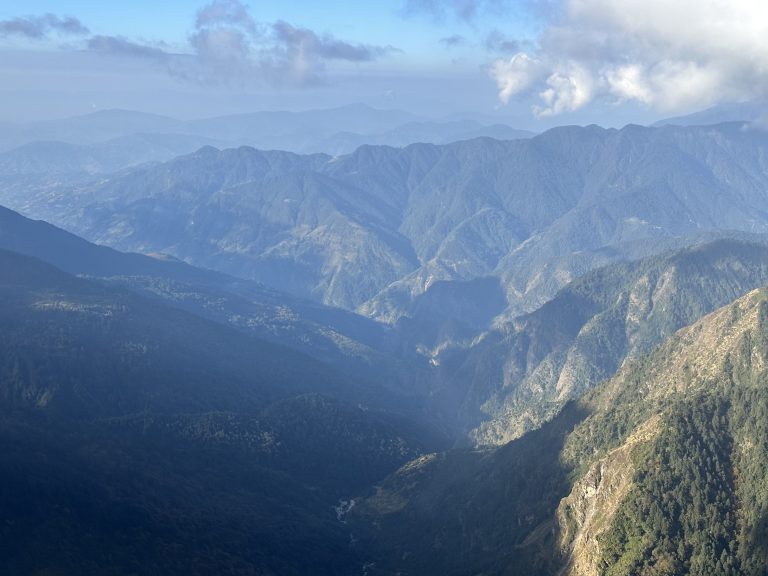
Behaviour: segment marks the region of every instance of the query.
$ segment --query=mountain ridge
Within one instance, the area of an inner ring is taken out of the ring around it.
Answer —
[[[412,145],[403,149],[366,146],[347,156],[300,156],[242,148],[217,152],[208,147],[188,156],[69,192],[42,190],[24,196],[25,210],[89,238],[124,250],[162,252],[242,277],[269,279],[277,288],[393,323],[412,314],[408,307],[436,281],[457,282],[498,275],[507,293],[508,306],[497,311],[509,317],[537,308],[569,280],[591,268],[620,259],[626,245],[646,256],[661,242],[686,242],[686,238],[727,231],[766,232],[768,225],[755,209],[764,200],[765,162],[761,152],[767,146],[764,132],[737,123],[710,127],[681,127],[611,129],[568,127],[554,129],[531,139],[505,142],[480,139],[446,145]],[[6,203],[18,204],[7,192]]]
[[[111,167],[127,167],[145,161],[161,161],[169,159],[169,152],[191,153],[194,142],[209,142],[223,148],[246,145],[269,150],[287,150],[304,154],[322,152],[336,155],[349,153],[362,144],[389,144],[402,147],[420,141],[442,143],[483,135],[507,138],[524,138],[532,136],[532,132],[517,130],[502,124],[473,120],[433,119],[394,109],[380,109],[361,104],[354,104],[335,108],[299,111],[278,110],[250,112],[183,120],[160,115],[121,109],[102,110],[74,117],[23,124],[8,123],[0,140],[0,170],[9,164],[7,157],[29,160],[21,152],[24,147],[39,149],[40,142],[53,141],[62,149],[68,145],[69,155],[59,154],[63,165],[73,169],[99,172]],[[77,152],[90,154],[91,162],[77,162]],[[127,145],[137,138],[143,139],[143,147]],[[101,166],[93,157],[102,159]]]
[[[467,390],[464,400],[467,415],[460,421],[472,421],[471,407],[481,406],[481,423],[470,434],[475,443],[504,443],[539,425],[567,402],[612,375],[627,360],[646,353],[676,331],[748,290],[768,283],[768,248],[766,244],[725,239],[634,261],[611,265],[586,274],[566,286],[551,300],[536,311],[500,325],[466,350],[449,350],[444,355],[446,386],[459,390],[463,382]]]

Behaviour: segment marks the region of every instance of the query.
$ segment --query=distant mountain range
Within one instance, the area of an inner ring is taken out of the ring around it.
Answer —
[[[419,317],[419,310],[465,309],[464,318],[430,318],[428,326],[413,338],[427,349],[441,345],[444,325],[454,324],[451,338],[460,338],[500,315],[508,319],[537,308],[569,281],[593,268],[626,258],[635,258],[711,239],[733,231],[768,232],[768,219],[764,210],[768,178],[765,162],[768,138],[760,128],[738,123],[707,127],[625,128],[621,130],[571,127],[554,129],[528,140],[501,141],[484,138],[444,145],[417,144],[402,149],[364,146],[347,156],[301,155],[244,148],[220,150],[208,147],[171,161],[84,183],[31,183],[3,188],[0,201],[29,215],[45,219],[94,241],[128,251],[165,253],[194,264],[265,283],[296,296],[352,310],[391,324]],[[495,278],[499,287],[478,311],[462,294],[462,283]]]
[[[129,167],[151,162],[166,161],[180,155],[191,153],[206,145],[215,145],[224,146],[226,143],[208,138],[174,134],[136,133],[118,137],[95,144],[76,144],[59,141],[34,141],[4,152],[0,152],[0,174],[6,176],[50,176],[79,174],[88,175],[95,175],[113,172]]]
[[[729,122],[756,122],[764,124],[768,119],[768,105],[758,100],[736,103],[722,103],[707,109],[687,115],[668,118],[656,122],[653,126],[675,125],[682,126],[711,125]]]
[[[507,139],[528,138],[533,133],[498,124],[485,124],[475,120],[434,120],[395,110],[380,110],[361,105],[349,105],[341,108],[300,112],[259,112],[185,121],[162,116],[124,110],[107,110],[65,119],[4,126],[0,139],[0,174],[57,173],[104,173],[151,161],[166,161],[177,155],[190,153],[207,144],[221,148],[245,145],[267,150],[285,150],[300,153],[322,152],[334,155],[349,153],[363,144],[385,144],[399,147],[418,142],[443,143],[483,136]]]

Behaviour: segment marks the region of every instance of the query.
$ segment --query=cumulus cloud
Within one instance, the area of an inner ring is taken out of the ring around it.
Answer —
[[[256,73],[255,54],[255,45],[262,33],[243,5],[235,1],[219,0],[203,8],[198,12],[194,31],[189,37],[189,44],[195,57],[192,63],[197,69],[181,75],[196,76],[202,80],[224,79],[239,76],[251,76]]]
[[[490,66],[490,75],[496,79],[499,90],[499,98],[506,104],[512,96],[525,93],[546,74],[542,62],[526,54],[521,52],[508,59],[498,59]]]
[[[565,69],[552,73],[546,80],[547,87],[539,94],[544,106],[534,106],[534,112],[540,116],[551,116],[578,109],[592,100],[595,92],[594,82],[589,70],[576,64],[571,64]]]
[[[62,17],[49,13],[42,16],[19,17],[0,21],[0,36],[4,37],[11,36],[18,36],[36,40],[47,38],[50,34],[67,35],[85,35],[89,34],[89,29],[76,18],[69,16]]]
[[[768,96],[768,4],[762,0],[623,0],[563,0],[560,10],[537,40],[538,49],[517,52],[510,57],[498,59],[489,66],[489,73],[497,84],[501,101],[506,103],[514,96],[536,90],[540,101],[533,111],[539,115],[553,115],[578,109],[597,99],[619,103],[632,101],[664,111],[674,111],[709,105],[721,100],[741,100]]]

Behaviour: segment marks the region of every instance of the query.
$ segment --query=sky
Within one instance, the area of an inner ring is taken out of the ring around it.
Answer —
[[[283,1],[239,0],[99,2],[87,0],[3,0],[0,9],[0,123],[64,117],[102,109],[123,108],[188,118],[261,110],[326,108],[361,102],[379,108],[397,108],[436,118],[466,117],[511,123],[521,128],[541,129],[560,124],[598,124],[609,126],[649,122],[668,116],[696,111],[721,102],[764,99],[768,91],[768,3],[763,0],[380,0],[369,2],[342,0],[297,0]]]

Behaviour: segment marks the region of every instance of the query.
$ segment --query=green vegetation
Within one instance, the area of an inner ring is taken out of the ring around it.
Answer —
[[[722,240],[636,261],[611,265],[587,274],[563,288],[555,298],[537,310],[492,333],[460,359],[449,364],[445,378],[471,382],[470,392],[484,388],[477,399],[471,397],[464,403],[477,412],[466,409],[466,418],[482,421],[471,435],[480,444],[498,444],[516,437],[552,417],[566,401],[575,399],[615,373],[624,360],[646,354],[676,331],[752,289],[768,284],[768,249],[762,245],[730,240]]]
[[[650,451],[641,458],[633,490],[617,514],[611,530],[600,539],[606,576],[637,574],[764,574],[768,567],[766,517],[768,500],[768,389],[721,386],[717,390],[693,396],[671,407],[662,433]]]
[[[0,573],[26,575],[256,575],[350,574],[361,562],[350,546],[350,530],[336,517],[335,505],[414,457],[442,446],[440,437],[426,427],[381,407],[394,403],[380,387],[354,381],[301,354],[133,294],[73,277],[35,259],[0,250],[0,505]]]
[[[421,459],[409,464],[383,482],[368,498],[360,502],[351,512],[350,521],[363,549],[376,559],[376,568],[370,574],[395,574],[403,570],[413,574],[461,575],[466,574],[514,574],[513,567],[525,566],[526,574],[547,574],[555,563],[551,552],[552,512],[570,489],[569,477],[570,469],[558,458],[564,442],[573,429],[586,415],[585,410],[572,402],[551,422],[516,441],[495,450],[456,450],[428,459]]]
[[[356,529],[370,530],[369,551],[383,574],[560,574],[565,564],[577,575],[589,565],[604,576],[712,574],[758,575],[768,570],[768,345],[768,290],[754,291],[674,336],[652,354],[629,362],[614,378],[603,383],[538,429],[500,448],[479,452],[449,453],[402,470],[391,477],[353,511]],[[571,509],[561,515],[566,496]],[[597,540],[597,548],[584,544]],[[572,540],[559,541],[564,533]]]
[[[730,457],[732,441],[728,428],[728,406],[722,397],[701,396],[671,409],[660,437],[649,454],[644,454],[635,478],[635,486],[615,518],[611,530],[600,539],[607,576],[644,573],[653,574],[740,574],[734,562],[735,547],[731,537],[736,528],[736,502]]]

